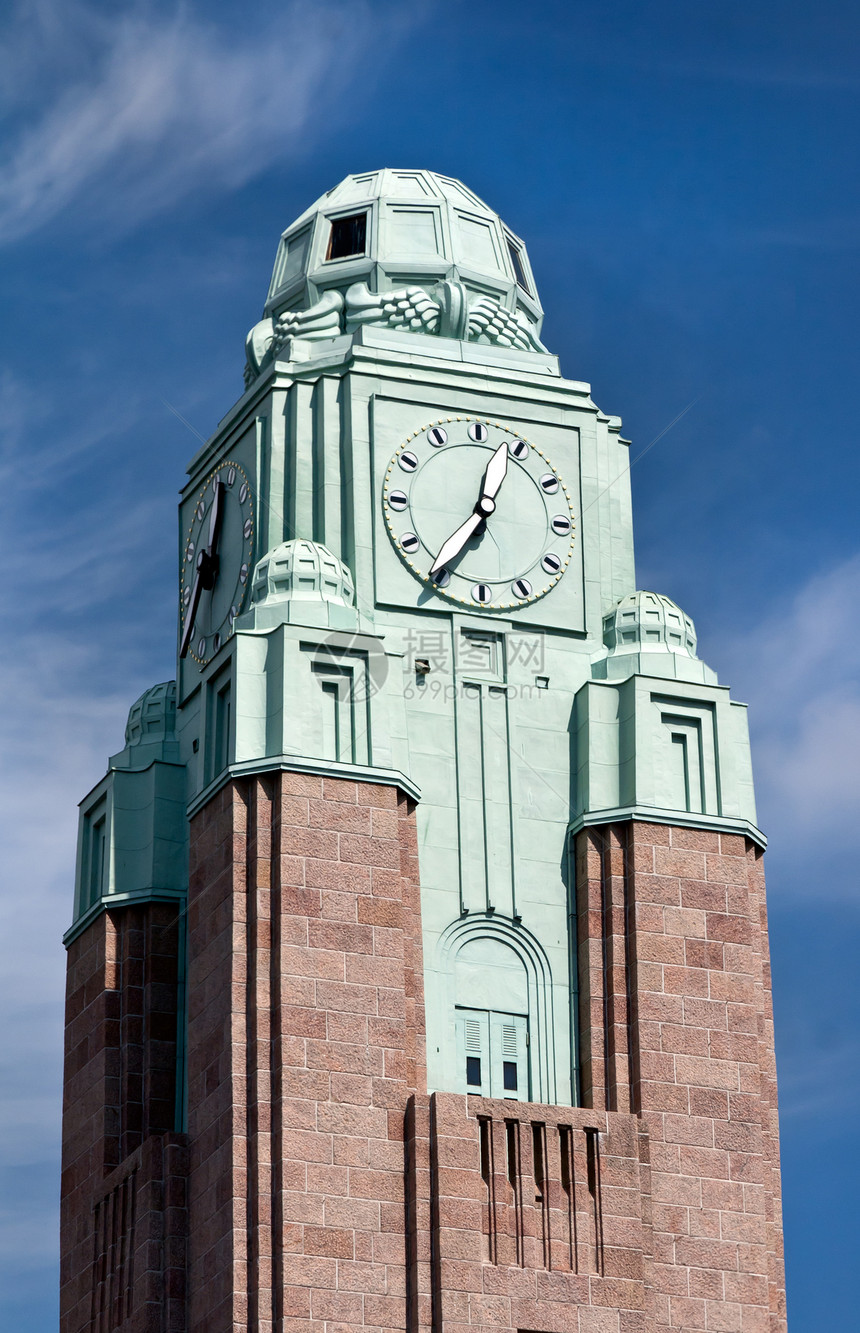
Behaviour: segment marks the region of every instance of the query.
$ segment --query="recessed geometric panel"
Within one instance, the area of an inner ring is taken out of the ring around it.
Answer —
[[[388,247],[392,255],[414,256],[421,255],[438,256],[441,251],[440,222],[436,211],[431,208],[412,208],[392,206],[387,209],[386,221]]]
[[[457,213],[456,220],[458,239],[456,258],[459,263],[484,270],[488,268],[502,270],[493,228],[491,224],[480,219]]]

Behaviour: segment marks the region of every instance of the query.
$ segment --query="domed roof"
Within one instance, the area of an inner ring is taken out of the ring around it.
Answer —
[[[344,292],[355,282],[366,282],[376,294],[411,285],[426,288],[444,281],[459,282],[476,293],[497,298],[511,312],[521,311],[539,333],[542,313],[524,244],[482,200],[458,180],[426,170],[383,169],[349,176],[315,203],[282,234],[264,315],[305,309],[318,302],[326,291]]]
[[[307,540],[297,539],[282,543],[272,549],[258,563],[253,574],[251,599],[253,604],[279,602],[289,599],[332,602],[346,606],[354,605],[354,586],[351,573],[347,566],[321,544]]]
[[[676,653],[695,658],[697,642],[694,623],[676,603],[661,594],[642,590],[624,597],[603,617],[603,641],[611,655],[657,651]]]
[[[130,708],[125,731],[126,746],[130,746],[161,741],[173,737],[175,731],[176,709],[176,680],[156,684],[145,691]]]

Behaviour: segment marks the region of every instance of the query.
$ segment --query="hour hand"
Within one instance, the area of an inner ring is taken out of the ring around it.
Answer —
[[[469,539],[484,522],[484,516],[476,510],[442,545],[429,572],[431,579],[438,573],[459,554]]]

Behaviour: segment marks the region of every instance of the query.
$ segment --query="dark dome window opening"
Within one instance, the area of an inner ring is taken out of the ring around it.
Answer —
[[[367,212],[336,219],[332,221],[326,259],[331,260],[364,255],[366,251]]]
[[[523,264],[520,250],[508,239],[508,248],[514,272],[518,286],[529,295],[530,291]]]

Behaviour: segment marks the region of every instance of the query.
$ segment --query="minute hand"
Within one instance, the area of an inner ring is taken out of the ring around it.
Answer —
[[[507,442],[503,441],[493,454],[488,463],[482,479],[481,490],[476,506],[476,512],[481,512],[485,517],[495,510],[494,501],[505,479],[508,465],[508,449]]]
[[[184,627],[179,652],[180,659],[186,657],[190,643],[199,604],[202,586],[202,577],[199,568],[194,579],[191,597],[185,614]]]
[[[484,522],[484,516],[476,510],[443,544],[438,553],[430,572],[431,579],[459,554],[469,539]]]

